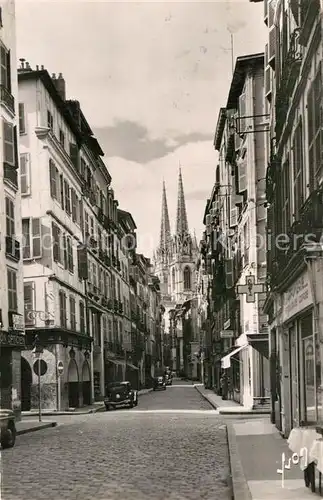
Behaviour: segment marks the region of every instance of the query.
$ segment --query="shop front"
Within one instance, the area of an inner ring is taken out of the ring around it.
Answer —
[[[21,351],[25,349],[25,335],[19,330],[12,330],[10,331],[0,331],[0,407],[3,409],[12,409],[15,413],[17,420],[20,420],[21,416]]]

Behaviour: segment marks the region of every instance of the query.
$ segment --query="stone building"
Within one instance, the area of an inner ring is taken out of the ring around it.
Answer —
[[[25,411],[38,405],[37,378],[32,367],[36,361],[32,350],[36,338],[43,349],[42,359],[47,369],[42,378],[42,407],[52,409],[65,409],[90,404],[99,390],[101,396],[104,389],[101,328],[102,314],[108,313],[107,300],[110,295],[110,244],[109,237],[112,225],[118,223],[115,204],[108,190],[111,178],[102,160],[103,153],[86,120],[77,101],[66,100],[65,81],[61,74],[57,77],[48,73],[43,67],[34,70],[23,60],[18,71],[20,120],[20,148],[22,200],[22,218],[26,341],[28,348],[22,357],[22,404]],[[59,361],[63,367],[63,374],[59,374],[57,368]]]
[[[269,318],[271,367],[272,421],[287,436],[292,428],[299,434],[306,432],[306,426],[321,424],[323,420],[322,403],[323,277],[322,230],[323,171],[322,166],[322,62],[323,54],[322,31],[322,4],[318,1],[283,2],[264,2],[264,21],[268,27],[266,94],[270,117],[270,129],[266,191],[266,198],[268,205],[268,233],[267,276],[268,290],[265,308]],[[311,448],[310,439],[307,446]]]
[[[183,336],[183,312],[192,307],[191,299],[195,296],[195,268],[198,255],[198,250],[195,236],[191,235],[189,231],[181,170],[179,172],[177,209],[175,235],[171,234],[165,184],[163,184],[160,243],[154,256],[154,272],[160,278],[161,296],[162,303],[165,308],[165,334],[171,337],[172,350],[171,355],[172,369],[188,374],[188,365],[190,361],[190,343],[192,339],[190,335]]]
[[[18,419],[20,418],[21,406],[21,387],[20,382],[21,360],[21,351],[25,345],[23,313],[24,308],[23,299],[23,276],[21,248],[21,198],[19,172],[19,151],[18,138],[20,125],[19,114],[17,75],[15,70],[16,62],[16,33],[15,2],[11,0],[1,3],[0,48],[1,74],[0,79],[0,134],[1,138],[0,157],[0,229],[0,267],[2,275],[0,282],[0,365],[1,369],[0,386],[0,407],[14,410]]]
[[[206,228],[202,245],[202,250],[207,272],[211,279],[209,290],[209,304],[208,365],[211,369],[208,375],[212,385],[219,389],[221,375],[226,372],[231,381],[232,397],[247,408],[252,408],[269,403],[270,396],[267,317],[262,311],[265,298],[266,257],[265,160],[264,154],[269,120],[264,108],[264,54],[254,54],[237,58],[226,106],[220,109],[216,130],[214,145],[219,154],[219,163],[216,169],[216,182],[206,206],[204,221]]]

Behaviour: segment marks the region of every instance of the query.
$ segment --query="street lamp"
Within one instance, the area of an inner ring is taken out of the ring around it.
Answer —
[[[35,356],[36,359],[38,359],[38,371],[37,369],[38,375],[38,394],[39,400],[38,404],[39,416],[39,422],[43,421],[42,420],[41,407],[41,355],[43,352],[43,348],[40,343],[40,340],[38,335],[36,335],[33,343],[34,347],[33,351],[32,351]]]

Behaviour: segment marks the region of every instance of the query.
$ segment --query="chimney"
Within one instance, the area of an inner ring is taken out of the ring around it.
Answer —
[[[63,101],[67,100],[66,99],[66,86],[65,81],[61,72],[59,74],[57,79],[55,73],[52,78],[57,91]]]
[[[39,65],[36,65],[36,71],[39,71]]]
[[[44,65],[41,65],[41,69],[43,72],[44,69]]]
[[[52,79],[55,80],[56,80],[56,75],[54,72],[52,75]]]
[[[20,69],[24,69],[25,65],[24,67],[25,59],[24,58],[20,58],[19,60],[21,64]]]
[[[29,62],[26,62],[26,69],[30,71],[31,71],[31,68]]]

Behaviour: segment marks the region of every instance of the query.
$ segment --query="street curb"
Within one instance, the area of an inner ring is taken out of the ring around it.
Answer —
[[[45,423],[42,425],[40,425],[29,428],[18,430],[17,429],[16,435],[21,435],[41,430],[48,428],[55,427],[57,426],[57,422],[48,422],[50,423]]]
[[[210,400],[202,391],[200,391],[197,385],[192,386],[197,390],[197,391],[212,407],[217,410],[218,409],[217,405]]]
[[[270,415],[271,411],[259,410],[232,411],[223,409],[219,409],[219,414],[222,415],[228,415],[232,416],[237,415],[237,416],[250,415]]]
[[[237,442],[234,430],[233,425],[227,422],[227,437],[229,452],[229,456],[231,472],[232,483],[233,497],[234,500],[253,500],[244,474],[241,462],[239,455]]]

